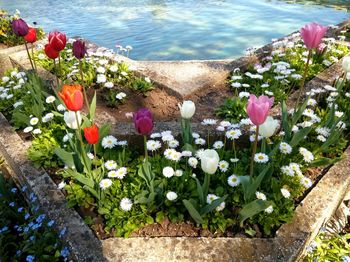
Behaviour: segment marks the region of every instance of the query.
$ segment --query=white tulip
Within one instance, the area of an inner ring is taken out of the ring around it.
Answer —
[[[74,111],[66,111],[64,114],[64,120],[67,126],[72,129],[76,129],[78,128],[78,124],[75,113]],[[77,116],[79,123],[79,125],[81,125],[82,119],[79,111],[77,111]]]
[[[345,56],[343,59],[342,66],[345,73],[349,73],[350,71],[350,56]]]
[[[204,172],[208,174],[214,174],[216,171],[218,167],[218,164],[220,160],[218,153],[214,150],[210,149],[207,149],[202,152],[200,157],[201,159],[201,167]]]
[[[268,138],[272,136],[276,131],[279,126],[279,121],[275,119],[274,119],[270,116],[268,116],[265,122],[259,126],[259,135],[264,136],[262,137]]]
[[[181,115],[182,118],[187,119],[191,119],[195,112],[195,106],[194,102],[190,101],[184,101],[183,104],[179,103],[178,105],[180,109]]]

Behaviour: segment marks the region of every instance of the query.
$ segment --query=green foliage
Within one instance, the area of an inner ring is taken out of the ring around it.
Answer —
[[[20,18],[18,12],[13,15],[9,15],[6,11],[2,10],[0,10],[0,43],[2,43],[8,46],[14,46],[24,44],[24,42],[23,37],[19,37],[13,33],[11,24],[12,20]],[[42,28],[37,28],[37,39],[40,40],[44,38],[45,34]]]
[[[303,260],[310,262],[316,261],[321,262],[331,261],[338,262],[349,261],[350,257],[350,234],[340,234],[324,233],[320,233],[316,238],[306,249],[307,253],[307,257]]]
[[[21,193],[27,190],[25,187],[21,189],[16,188],[12,182],[8,180],[0,173],[0,261],[26,261],[28,256],[32,256],[36,258],[40,258],[40,261],[62,261],[68,255],[69,250],[65,248],[63,253],[63,247],[58,235],[53,228],[55,221],[47,219],[44,214],[40,214],[35,195],[29,193],[30,199],[30,206],[28,206]],[[60,236],[65,233],[61,232]]]
[[[233,97],[231,98],[226,98],[223,104],[224,105],[219,106],[215,111],[217,116],[225,119],[229,121],[234,121],[238,119],[243,118],[247,116],[245,109],[247,103],[247,99],[243,98],[242,99],[238,97]]]

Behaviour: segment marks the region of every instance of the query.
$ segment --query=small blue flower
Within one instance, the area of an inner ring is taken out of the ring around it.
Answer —
[[[55,221],[53,220],[51,220],[46,224],[50,227],[52,227],[54,225]]]
[[[35,258],[34,256],[30,255],[29,254],[26,258],[26,262],[33,262]]]
[[[36,219],[36,222],[39,223],[40,223],[45,219],[46,215],[44,214],[39,215]]]
[[[33,241],[35,237],[33,236],[32,236],[28,239],[31,241]]]
[[[23,252],[21,250],[17,250],[16,252],[16,256],[21,256],[19,255]]]
[[[0,229],[0,233],[7,231],[9,229],[8,226],[4,226],[4,227]]]
[[[62,229],[59,233],[59,237],[65,236],[64,235],[66,232],[66,228]]]
[[[343,262],[350,262],[350,257],[348,256],[343,256],[342,259]]]
[[[21,190],[23,192],[25,192],[27,190],[27,186],[23,186]]]
[[[70,252],[68,247],[66,247],[62,250],[61,251],[60,253],[63,258],[66,258],[69,254]]]
[[[12,193],[16,193],[18,191],[17,188],[12,188],[11,191]]]
[[[24,216],[25,220],[29,219],[30,215],[29,213],[28,213]]]
[[[14,202],[10,202],[9,205],[10,207],[14,207],[15,205],[15,203]]]
[[[25,208],[21,207],[16,210],[20,213],[24,210],[24,209]]]

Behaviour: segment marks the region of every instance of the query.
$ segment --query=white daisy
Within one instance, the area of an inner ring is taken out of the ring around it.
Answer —
[[[228,184],[232,187],[235,187],[239,185],[240,183],[239,177],[238,177],[234,174],[230,176],[229,175],[227,182],[228,180]]]
[[[263,211],[267,212],[265,213],[271,214],[273,211],[274,210],[272,205],[271,205]]]
[[[127,198],[123,198],[120,202],[120,208],[124,211],[130,211],[132,207],[133,204],[131,199]]]
[[[57,106],[57,110],[60,111],[65,111],[66,109],[64,105],[62,104],[60,104]]]
[[[117,140],[114,136],[110,135],[108,136],[107,136],[102,139],[102,143],[101,143],[103,148],[106,149],[108,148],[111,149],[117,145]]]
[[[104,87],[109,88],[109,89],[114,87],[114,86],[113,82],[108,81],[108,83],[107,81],[104,85]]]
[[[282,173],[288,176],[294,176],[295,174],[295,173],[292,167],[288,166],[282,166],[281,169]]]
[[[116,96],[117,99],[120,100],[124,99],[126,96],[127,95],[123,92],[119,92]]]
[[[53,96],[50,96],[46,98],[46,103],[50,104],[51,103],[52,103],[57,99]]]
[[[223,172],[226,172],[228,170],[229,164],[227,161],[223,160],[221,161],[220,161],[218,165],[219,169]]]
[[[171,148],[175,148],[179,146],[179,141],[178,141],[174,139],[175,140],[168,141],[168,146]]]
[[[42,133],[42,131],[38,128],[33,130],[33,134],[37,135]]]
[[[127,173],[127,168],[123,167],[119,168],[116,172],[116,177],[119,179],[123,179]]]
[[[213,148],[217,149],[221,149],[224,145],[225,144],[221,141],[216,141],[215,143],[214,141]]]
[[[174,176],[179,177],[181,177],[183,174],[183,170],[178,169],[178,170],[175,171]]]
[[[292,152],[292,148],[289,144],[285,142],[281,142],[279,146],[279,148],[282,154],[290,154]]]
[[[256,193],[255,191],[256,198],[262,200],[266,201],[266,199],[267,199],[265,194],[258,191]]]
[[[218,120],[212,119],[204,119],[201,123],[202,125],[209,126],[216,125],[217,121]]]
[[[172,191],[170,191],[166,194],[166,198],[170,201],[173,201],[177,199],[178,197],[177,193]]]
[[[115,170],[117,167],[117,163],[113,160],[110,160],[106,161],[104,165],[107,170]]]
[[[174,170],[172,167],[168,166],[166,167],[164,167],[162,172],[165,177],[169,178],[173,176],[174,176],[175,171]]]
[[[196,168],[198,163],[198,160],[196,158],[192,157],[191,156],[188,160],[188,164],[193,168]]]
[[[258,163],[265,163],[269,161],[269,158],[266,154],[262,153],[256,153],[254,157],[254,161]]]
[[[205,145],[206,141],[202,138],[198,138],[196,139],[195,140],[195,144],[200,145]]]
[[[191,157],[192,156],[192,152],[190,151],[182,151],[181,155],[182,153],[182,156],[187,157]]]
[[[112,185],[112,180],[108,179],[102,179],[99,184],[99,185],[102,190],[106,190],[108,188]]]
[[[227,138],[232,140],[237,139],[242,135],[241,131],[238,129],[234,129],[230,130],[226,132],[226,136]]]
[[[147,148],[147,150],[151,151],[155,151],[161,148],[161,143],[158,141],[152,140],[148,140],[146,144]]]
[[[30,125],[34,126],[34,125],[38,124],[39,120],[37,117],[34,117],[30,119]]]
[[[29,127],[24,128],[23,132],[26,133],[28,133],[32,131],[33,129],[33,127],[31,126],[27,126]]]
[[[283,197],[288,198],[291,196],[290,192],[285,188],[281,188],[281,192],[283,196]]]

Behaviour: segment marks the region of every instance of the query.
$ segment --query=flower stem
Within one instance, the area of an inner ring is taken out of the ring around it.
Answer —
[[[25,40],[25,45],[27,53],[31,66],[34,71],[35,71],[35,70],[32,59],[31,58],[28,47],[27,43]]]
[[[308,71],[310,61],[312,53],[312,49],[310,49],[308,55],[307,60],[304,71],[303,77],[301,82],[301,86],[300,86],[298,98],[295,106],[295,111],[296,109],[299,104],[300,99],[302,95],[304,92],[304,87],[306,78]]]
[[[32,59],[34,66],[36,72],[37,72],[37,68],[36,63],[34,57],[34,45],[32,44],[31,52],[32,54]]]
[[[144,135],[144,145],[145,157],[145,161],[148,162],[148,158],[147,145],[147,136]]]
[[[257,125],[256,128],[255,140],[253,146],[251,160],[250,167],[250,171],[249,175],[252,176],[253,174],[254,161],[254,157],[256,153],[258,141],[259,129],[259,125]]]
[[[83,71],[82,62],[80,58],[79,63],[79,69],[81,77],[82,85],[83,89],[83,93],[86,105],[89,113],[90,113],[90,106],[88,101],[86,92],[84,82]]]
[[[97,170],[97,155],[96,144],[93,145],[94,153],[95,167]]]
[[[60,85],[59,82],[58,74],[56,72],[55,76],[56,75],[57,89],[58,89]],[[55,69],[57,68],[56,62],[54,58],[53,60]]]

